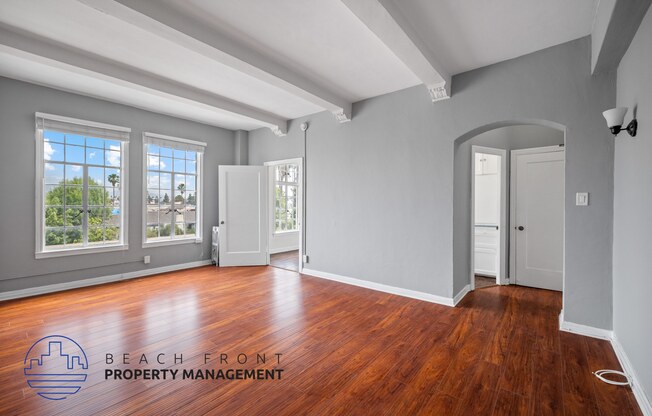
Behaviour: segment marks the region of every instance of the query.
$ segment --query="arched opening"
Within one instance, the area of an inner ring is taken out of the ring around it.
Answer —
[[[455,293],[480,286],[515,284],[563,291],[564,273],[563,259],[564,223],[565,144],[566,127],[557,123],[543,120],[511,120],[491,123],[472,130],[456,139],[454,145],[454,285]]]

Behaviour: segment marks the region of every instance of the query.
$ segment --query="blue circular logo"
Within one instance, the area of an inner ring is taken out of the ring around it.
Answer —
[[[74,340],[65,336],[57,335],[52,335],[42,338],[33,344],[26,354],[24,362],[24,373],[26,377],[28,386],[36,391],[39,396],[51,400],[62,400],[78,392],[88,376],[88,361],[85,353],[81,346]]]

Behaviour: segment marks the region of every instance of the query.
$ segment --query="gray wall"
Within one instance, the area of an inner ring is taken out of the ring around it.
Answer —
[[[3,194],[0,205],[0,292],[116,274],[150,268],[202,260],[210,258],[210,227],[217,223],[217,164],[232,164],[234,159],[234,132],[153,113],[126,106],[77,95],[0,77],[0,188]],[[79,255],[56,258],[34,259],[35,218],[35,142],[34,115],[36,111],[130,127],[132,131],[129,152],[129,251]],[[204,244],[190,244],[141,249],[142,235],[142,131],[149,131],[208,142],[205,155],[204,172]],[[151,264],[145,265],[142,261],[143,255],[151,255]]]
[[[636,117],[640,122],[637,136],[631,139],[626,132],[620,133],[615,141],[614,242],[613,248],[614,332],[638,374],[641,385],[647,393],[648,400],[652,401],[652,359],[649,354],[652,343],[652,303],[649,298],[652,293],[652,274],[649,262],[652,251],[652,53],[652,11],[648,11],[618,69],[617,83],[618,89],[617,103],[630,109],[625,119],[626,124],[632,119],[632,108],[637,107]]]
[[[516,125],[490,130],[471,138],[463,137],[455,141],[454,152],[454,260],[455,286],[456,293],[469,283],[471,247],[470,235],[471,231],[471,146],[476,145],[507,150],[507,171],[509,176],[510,162],[510,150],[557,145],[564,143],[564,132],[548,127],[533,125]],[[503,203],[509,209],[509,188],[503,194]],[[508,251],[503,255],[507,273],[509,274]],[[510,230],[508,213],[506,229]],[[509,232],[507,232],[507,239],[509,248]]]
[[[310,257],[309,268],[449,297],[464,283],[453,271],[453,163],[454,141],[464,135],[498,121],[547,120],[567,128],[566,155],[566,268],[565,317],[569,321],[602,328],[611,328],[613,176],[613,140],[604,125],[601,112],[615,104],[615,74],[590,75],[590,41],[587,37],[525,56],[455,76],[453,80],[453,98],[432,104],[424,87],[418,86],[354,104],[352,123],[339,124],[327,112],[300,119],[291,124],[287,137],[276,138],[267,128],[249,132],[249,162],[256,165],[268,160],[302,156],[300,122],[309,120],[307,159],[307,253]],[[591,192],[591,206],[574,207],[574,194],[579,191]]]

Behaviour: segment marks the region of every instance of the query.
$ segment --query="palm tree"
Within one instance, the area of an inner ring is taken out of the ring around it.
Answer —
[[[186,189],[185,184],[181,183],[177,186],[177,187],[183,198],[183,194],[184,194]]]
[[[114,173],[108,176],[107,179],[112,185],[113,187],[113,198],[111,199],[115,200],[115,188],[116,186],[119,182],[119,175]]]

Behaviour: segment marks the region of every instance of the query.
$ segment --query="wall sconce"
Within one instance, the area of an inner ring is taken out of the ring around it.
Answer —
[[[624,121],[624,117],[628,110],[628,107],[619,107],[604,111],[603,115],[607,122],[607,124],[613,135],[617,135],[621,131]],[[637,130],[637,120],[634,118],[627,126],[625,129],[629,134],[630,136],[635,137]]]

